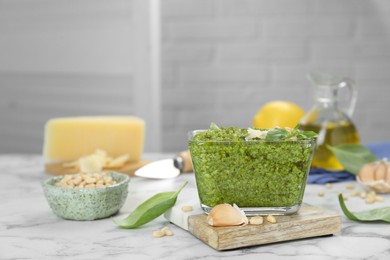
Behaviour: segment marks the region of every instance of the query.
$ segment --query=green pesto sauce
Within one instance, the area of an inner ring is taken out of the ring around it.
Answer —
[[[193,163],[198,191],[201,203],[210,207],[223,203],[236,204],[240,207],[287,207],[301,204],[311,160],[315,138],[309,138],[305,140],[289,141],[274,141],[258,140],[244,141],[248,134],[247,130],[234,127],[226,127],[228,128],[212,129],[196,133],[194,137],[189,142],[189,147]]]

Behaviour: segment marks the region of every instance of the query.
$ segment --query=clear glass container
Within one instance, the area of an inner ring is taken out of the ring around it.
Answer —
[[[354,87],[352,80],[345,78],[340,78],[324,74],[316,74],[312,73],[307,76],[315,88],[315,103],[311,109],[304,115],[299,124],[301,130],[308,131],[310,130],[318,133],[317,145],[312,162],[312,166],[322,168],[333,171],[342,170],[343,166],[339,163],[333,153],[328,149],[327,145],[335,146],[345,144],[357,144],[360,142],[357,130],[351,119],[357,98],[357,93]]]
[[[316,139],[292,141],[266,141],[262,140],[250,141],[196,141],[192,138],[197,131],[192,131],[190,135],[189,145],[197,187],[202,209],[207,213],[216,205],[223,203],[235,204],[243,210],[248,216],[272,214],[279,215],[291,214],[297,212],[301,205]]]

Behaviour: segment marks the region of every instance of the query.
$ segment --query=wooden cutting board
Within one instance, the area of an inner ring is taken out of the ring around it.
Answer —
[[[266,244],[299,239],[322,236],[331,235],[339,232],[341,228],[341,218],[337,213],[329,211],[319,207],[303,204],[300,209],[296,214],[285,216],[276,216],[277,223],[271,224],[266,221],[261,225],[251,225],[228,227],[213,227],[208,225],[206,221],[207,215],[202,213],[200,208],[191,213],[182,212],[180,208],[184,205],[177,205],[165,214],[166,218],[173,223],[187,230],[196,237],[216,250],[225,250]]]
[[[79,172],[80,171],[76,168],[66,167],[62,166],[67,162],[58,162],[54,163],[46,163],[45,166],[45,172],[54,175],[74,174]],[[132,176],[134,176],[134,172],[138,169],[147,164],[151,162],[152,161],[146,160],[142,160],[138,162],[134,162],[126,163],[123,167],[117,168],[104,169],[104,170],[109,171],[115,171],[123,173]]]

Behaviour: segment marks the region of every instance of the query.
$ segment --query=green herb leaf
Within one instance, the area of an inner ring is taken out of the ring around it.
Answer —
[[[210,129],[213,130],[220,130],[220,127],[216,124],[212,122],[210,125]]]
[[[350,220],[357,221],[365,222],[372,221],[380,221],[389,222],[390,224],[390,207],[375,208],[375,209],[358,212],[354,212],[349,211],[345,204],[342,194],[338,194],[340,195],[338,197],[341,208],[344,213]]]
[[[319,135],[315,132],[311,131],[299,131],[301,132],[297,132],[296,135],[297,139],[308,139],[317,137]]]
[[[303,131],[299,129],[300,125],[298,123],[294,128],[292,132],[291,131],[291,136],[294,137],[295,137],[300,140],[303,139],[310,139],[315,138],[319,135],[316,132],[312,131]]]
[[[282,140],[286,139],[289,136],[290,132],[283,128],[273,128],[275,129],[271,129],[267,134],[265,140],[274,141],[278,140]]]
[[[327,145],[328,148],[333,152],[337,159],[343,166],[345,170],[353,174],[358,175],[359,171],[364,164],[372,162],[378,160],[371,152],[369,149],[364,146],[357,144],[345,144],[347,145],[333,146]]]
[[[138,206],[129,216],[124,219],[118,220],[113,219],[113,222],[122,228],[132,229],[140,226],[147,223],[156,218],[162,214],[175,205],[178,196],[181,191],[186,185],[189,182],[186,182],[178,191],[174,192],[165,192],[159,193],[153,196]]]
[[[317,136],[317,133],[316,133],[312,131],[302,131],[298,129],[299,125],[298,125],[294,127],[294,128],[291,132],[287,130],[284,128],[276,128],[272,129],[268,132],[266,138],[264,139],[271,141],[284,140],[291,139],[295,137],[300,140],[305,139],[309,139],[313,138]]]

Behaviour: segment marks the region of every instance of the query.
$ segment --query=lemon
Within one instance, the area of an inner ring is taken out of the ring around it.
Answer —
[[[297,105],[291,102],[285,101],[272,101],[262,106],[260,110],[256,114],[253,119],[253,127],[258,128],[263,128],[284,127],[289,127],[293,128],[297,125],[304,114],[304,110]]]

